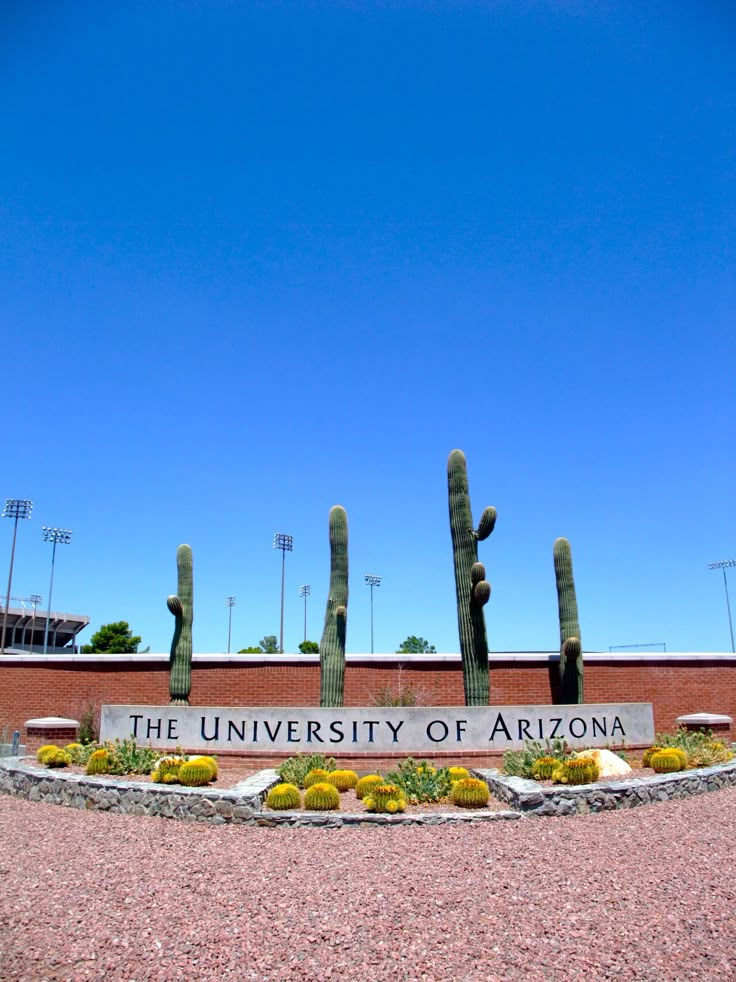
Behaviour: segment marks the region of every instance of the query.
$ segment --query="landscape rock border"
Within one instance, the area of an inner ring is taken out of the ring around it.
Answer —
[[[492,793],[512,807],[510,811],[439,812],[389,815],[385,814],[298,811],[276,812],[264,809],[263,803],[269,789],[280,780],[275,770],[263,769],[229,789],[155,785],[113,777],[92,777],[55,770],[40,770],[18,757],[0,758],[0,792],[36,801],[44,801],[69,807],[214,824],[237,824],[276,827],[424,826],[513,820],[535,816],[561,816],[626,808],[705,793],[736,784],[736,762],[646,779],[641,778],[574,787],[543,787],[535,782],[503,775],[496,769],[478,769],[473,772],[488,783]]]

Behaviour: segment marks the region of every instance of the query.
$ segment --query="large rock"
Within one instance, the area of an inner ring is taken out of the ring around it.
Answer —
[[[623,776],[631,773],[632,769],[630,765],[616,754],[609,750],[603,749],[592,749],[576,754],[575,756],[595,759],[599,767],[601,779],[605,778]]]

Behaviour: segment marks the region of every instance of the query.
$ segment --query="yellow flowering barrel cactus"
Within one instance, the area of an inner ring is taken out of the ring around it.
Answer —
[[[451,798],[454,805],[467,808],[481,808],[488,804],[490,796],[489,788],[484,781],[472,778],[466,778],[453,783],[451,793]]]
[[[360,778],[355,788],[356,796],[359,800],[364,800],[365,796],[376,786],[383,784],[384,780],[382,776],[377,774],[370,774]]]
[[[56,745],[43,745],[38,750],[36,754],[36,758],[38,762],[45,765],[49,756],[53,756],[60,748]]]
[[[311,785],[306,789],[304,801],[305,808],[313,810],[339,810],[340,806],[340,795],[337,789],[334,785],[327,782],[318,782]]]
[[[339,792],[344,792],[356,787],[358,783],[358,776],[356,772],[351,770],[335,770],[327,774],[325,781],[335,786]]]
[[[291,810],[298,809],[301,804],[301,798],[299,789],[294,784],[288,783],[280,783],[271,788],[267,795],[266,802],[267,807],[276,810]]]
[[[101,748],[92,753],[86,765],[86,774],[91,775],[104,774],[108,773],[110,764],[109,755],[107,749]]]
[[[305,789],[310,787],[315,784],[326,782],[331,772],[320,768],[316,768],[309,771],[304,778],[304,785]]]
[[[396,784],[381,783],[370,789],[370,793],[363,798],[363,803],[367,811],[379,813],[387,813],[391,814],[404,811],[406,807],[406,799],[404,793]]]
[[[593,758],[579,757],[570,759],[560,763],[552,775],[553,782],[570,785],[579,785],[593,783],[599,779],[600,771],[597,763]]]
[[[469,771],[466,768],[458,766],[452,766],[447,769],[451,784],[459,780],[469,779],[471,775]]]
[[[538,780],[551,780],[555,771],[559,768],[561,762],[557,759],[553,757],[545,755],[537,759],[532,766],[532,777]]]

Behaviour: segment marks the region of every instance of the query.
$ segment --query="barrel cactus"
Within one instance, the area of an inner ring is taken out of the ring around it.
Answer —
[[[387,813],[391,814],[404,811],[406,807],[406,798],[403,791],[395,784],[383,784],[375,785],[363,798],[363,803],[367,811],[382,813]]]
[[[46,766],[50,768],[60,768],[68,766],[72,763],[72,757],[70,753],[60,748],[55,748],[55,750],[46,754],[45,759]]]
[[[301,802],[300,790],[294,785],[290,783],[279,783],[269,790],[266,800],[267,807],[276,810],[290,810],[299,809]]]
[[[564,538],[558,538],[553,545],[553,556],[557,590],[560,634],[560,664],[559,662],[562,704],[582,704],[584,700],[583,657],[575,587],[573,574],[570,542]]]
[[[49,756],[53,756],[60,748],[56,745],[43,745],[36,751],[36,758],[38,762],[45,765]]]
[[[467,808],[481,808],[488,804],[490,796],[489,788],[485,782],[474,778],[466,778],[452,783],[451,798],[454,805]]]
[[[344,792],[349,790],[355,788],[358,782],[358,776],[356,772],[352,770],[335,770],[327,774],[325,781],[334,785],[339,792]]]
[[[657,773],[670,773],[687,769],[687,755],[681,749],[674,747],[670,747],[658,751],[651,756],[649,763],[653,770]]]
[[[102,748],[92,752],[86,766],[86,773],[89,775],[108,774],[110,763],[109,754],[106,749]]]
[[[177,561],[178,581],[177,594],[168,597],[167,606],[175,618],[175,628],[170,651],[170,675],[169,679],[170,701],[171,705],[189,705],[189,697],[191,686],[193,599],[193,566],[192,551],[190,545],[182,544],[177,548]]]
[[[207,762],[200,758],[195,758],[182,763],[179,768],[178,775],[179,782],[184,786],[191,787],[205,786],[211,782],[213,774],[212,768]]]
[[[334,785],[326,782],[319,782],[308,787],[305,794],[304,802],[305,808],[313,810],[339,810],[340,806],[340,796],[338,791]]]
[[[455,783],[456,781],[468,779],[471,777],[470,773],[466,768],[458,766],[450,766],[447,770],[451,783]]]
[[[374,787],[385,783],[383,778],[377,774],[371,774],[360,778],[355,788],[356,796],[359,800],[363,800],[366,795],[370,794],[370,792]]]
[[[599,779],[600,771],[598,763],[592,758],[579,757],[566,760],[559,764],[552,775],[553,782],[570,785],[579,785],[593,783]]]
[[[342,707],[344,702],[345,651],[348,596],[348,528],[346,510],[340,506],[334,506],[329,512],[329,534],[331,563],[330,584],[323,633],[319,647],[320,657],[320,707]]]
[[[482,513],[478,527],[474,531],[468,486],[466,459],[461,450],[452,450],[448,460],[448,489],[450,524],[454,562],[459,635],[463,669],[463,679],[466,705],[489,705],[488,645],[483,608],[490,598],[491,588],[485,577],[485,568],[478,560],[478,542],[487,538],[493,530],[496,520],[496,509],[488,506]]]
[[[560,765],[560,761],[554,757],[548,756],[541,756],[533,763],[531,771],[532,777],[538,780],[550,780],[557,769]]]
[[[656,753],[663,749],[663,748],[657,745],[654,745],[645,750],[642,757],[642,767],[646,768],[651,766],[651,757]]]
[[[319,768],[315,768],[306,773],[304,780],[304,787],[308,788],[315,784],[326,782],[330,772],[325,769]]]

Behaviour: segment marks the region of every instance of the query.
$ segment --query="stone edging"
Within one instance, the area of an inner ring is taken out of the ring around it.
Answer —
[[[558,816],[624,808],[701,793],[736,784],[736,761],[727,764],[648,779],[639,779],[574,787],[541,787],[536,782],[502,775],[499,771],[478,769],[473,772],[489,784],[492,793],[512,806],[512,811],[433,812],[421,814],[383,814],[297,811],[282,812],[264,811],[263,804],[267,791],[280,780],[275,770],[262,770],[229,789],[162,786],[110,777],[93,777],[34,767],[17,758],[0,758],[0,792],[75,808],[203,822],[217,825],[238,824],[274,827],[426,826],[513,820],[528,816]]]

